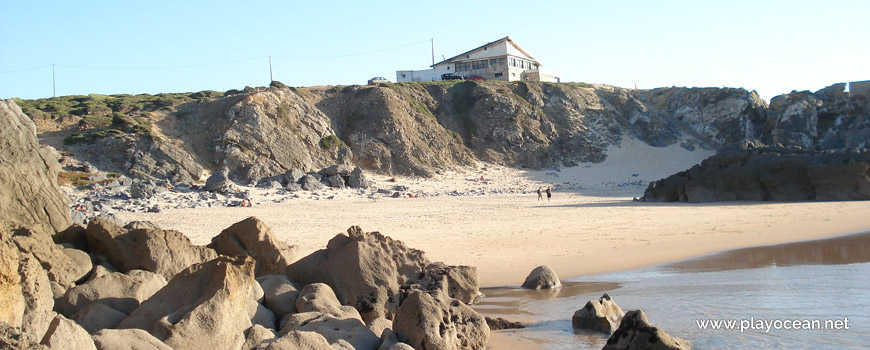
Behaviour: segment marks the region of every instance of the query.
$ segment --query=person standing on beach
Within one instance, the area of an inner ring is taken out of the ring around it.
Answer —
[[[548,188],[546,190],[547,198],[547,202],[549,202],[552,195],[552,191],[550,186],[548,186]]]
[[[542,193],[540,185],[537,189],[537,200],[539,201],[543,201]]]

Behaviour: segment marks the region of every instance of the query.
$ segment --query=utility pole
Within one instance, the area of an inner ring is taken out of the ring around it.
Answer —
[[[269,54],[269,62],[270,80],[270,84],[271,86],[271,82],[274,81],[273,77],[272,66],[271,55]]]
[[[431,43],[432,59],[432,65],[434,69],[435,61],[434,44],[434,38],[430,38]]]
[[[56,64],[52,63],[52,69],[53,87],[53,97],[56,97],[56,82],[55,69],[55,65]]]

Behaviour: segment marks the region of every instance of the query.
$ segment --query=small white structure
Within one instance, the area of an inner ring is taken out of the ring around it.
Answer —
[[[465,77],[478,76],[486,80],[513,81],[531,81],[560,82],[559,74],[541,69],[541,64],[509,37],[503,38],[434,64],[431,69],[414,71],[410,70],[397,71],[397,82],[428,81],[442,80],[442,75],[449,74]]]

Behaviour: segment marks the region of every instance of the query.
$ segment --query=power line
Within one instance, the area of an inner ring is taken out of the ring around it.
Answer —
[[[20,69],[15,70],[5,71],[0,72],[0,74],[13,73],[27,71],[46,68],[49,67],[51,67],[51,65],[42,65],[36,67]]]
[[[110,67],[88,66],[62,65],[58,64],[57,67],[79,69],[113,70],[151,70],[174,69],[194,68],[199,67],[222,65],[246,62],[265,59],[268,57],[266,56],[259,56],[261,57],[256,57],[231,61],[187,65],[167,66],[139,67]]]

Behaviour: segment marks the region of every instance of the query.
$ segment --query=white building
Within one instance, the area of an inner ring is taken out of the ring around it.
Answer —
[[[503,38],[434,64],[431,69],[415,71],[411,70],[397,71],[397,82],[426,81],[442,80],[442,75],[451,74],[466,77],[479,76],[486,80],[513,81],[532,81],[559,82],[560,78],[557,73],[541,69],[541,64],[511,39],[508,37]]]

